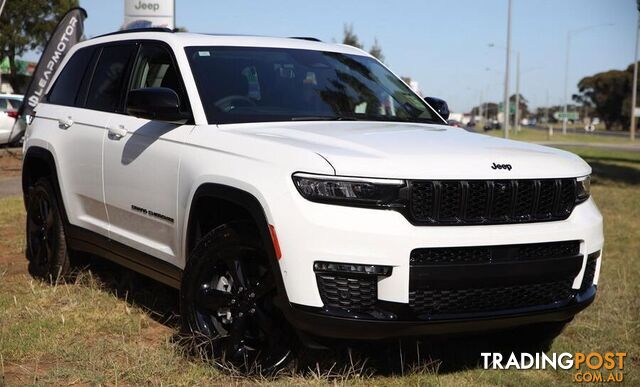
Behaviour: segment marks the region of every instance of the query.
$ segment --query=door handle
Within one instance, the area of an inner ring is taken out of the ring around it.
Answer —
[[[108,129],[109,138],[114,140],[118,140],[125,136],[128,132],[124,126],[125,125],[117,125],[113,126],[109,126]]]
[[[67,118],[62,118],[58,119],[58,125],[59,129],[61,129],[65,130],[69,128],[73,125],[74,122],[71,117],[65,117]]]

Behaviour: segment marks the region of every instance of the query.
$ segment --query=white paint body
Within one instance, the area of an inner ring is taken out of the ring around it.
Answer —
[[[532,243],[567,240],[582,240],[581,253],[585,255],[582,269],[574,281],[574,288],[580,287],[587,255],[603,248],[602,218],[592,198],[577,206],[569,218],[563,221],[521,224],[472,226],[414,226],[399,212],[314,203],[303,198],[295,188],[291,175],[296,172],[379,178],[410,179],[512,179],[578,177],[592,173],[590,166],[574,154],[552,148],[469,133],[461,129],[440,125],[379,122],[288,122],[213,125],[208,124],[184,50],[186,46],[215,45],[301,48],[369,55],[353,47],[291,39],[158,33],[130,33],[93,39],[74,48],[115,40],[153,39],[168,43],[174,51],[190,101],[195,125],[178,125],[155,123],[129,116],[41,103],[37,108],[37,117],[27,131],[25,147],[40,146],[50,150],[55,159],[62,194],[70,222],[132,247],[181,268],[185,267],[188,215],[193,196],[199,186],[206,183],[224,184],[247,192],[256,197],[264,209],[268,222],[275,227],[282,252],[279,263],[289,299],[292,303],[322,307],[313,269],[315,260],[392,265],[393,274],[379,282],[378,296],[383,300],[408,303],[409,255],[414,248]],[[131,210],[133,203],[175,219],[173,224]],[[110,138],[108,127],[124,127],[128,133],[120,139]],[[494,162],[512,164],[512,170],[495,170],[490,167]],[[71,119],[74,123],[67,129],[59,129],[59,119]]]

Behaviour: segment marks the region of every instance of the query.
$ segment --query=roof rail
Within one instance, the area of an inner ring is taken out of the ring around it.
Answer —
[[[322,42],[320,39],[312,37],[290,37],[290,39],[307,40],[307,41]]]
[[[103,37],[122,34],[130,33],[143,32],[165,32],[172,33],[176,31],[174,30],[169,28],[161,27],[147,27],[143,28],[136,28],[116,31],[104,34],[94,37],[95,38]]]

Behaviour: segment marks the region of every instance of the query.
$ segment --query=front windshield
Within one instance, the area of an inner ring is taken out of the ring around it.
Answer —
[[[186,50],[208,121],[213,124],[276,121],[333,120],[362,120],[443,123],[424,101],[378,62],[371,57],[330,52],[281,48],[239,47],[188,47]]]

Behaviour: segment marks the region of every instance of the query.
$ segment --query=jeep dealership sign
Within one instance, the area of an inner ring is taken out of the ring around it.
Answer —
[[[154,27],[160,27],[175,28],[174,22],[175,6],[174,0],[125,0],[125,13],[123,29]]]

